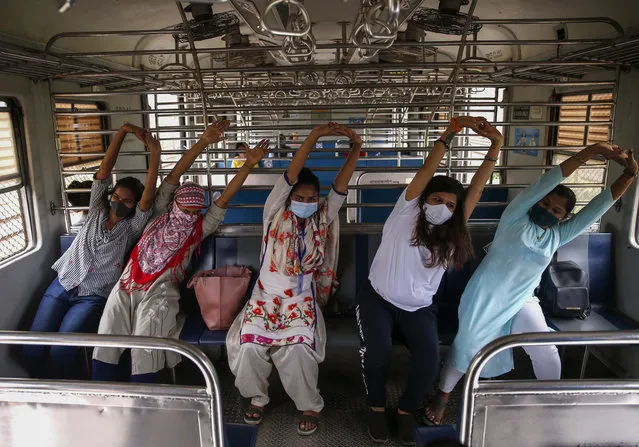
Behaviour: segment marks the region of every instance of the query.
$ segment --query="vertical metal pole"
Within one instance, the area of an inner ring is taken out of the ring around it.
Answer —
[[[66,233],[69,233],[71,228],[71,223],[69,214],[70,210],[66,209],[69,205],[68,198],[65,189],[66,189],[65,178],[63,171],[64,170],[61,154],[61,143],[57,133],[58,129],[55,103],[55,99],[53,95],[52,82],[51,80],[47,80],[47,85],[52,121],[52,127],[54,139],[54,143],[56,148],[56,154],[58,163],[62,203],[65,208],[63,212],[64,213]]]
[[[176,4],[182,20],[189,43],[195,69],[195,76],[199,86],[202,105],[204,126],[205,128],[209,125],[208,118],[209,114],[207,100],[198,54],[192,32],[183,7],[181,2],[177,1]],[[210,168],[210,156],[209,145],[207,145],[206,150],[207,185],[210,193],[212,186],[212,182]],[[216,118],[215,115],[212,117]]]
[[[614,139],[614,130],[618,97],[620,81],[621,71],[619,64],[618,66],[617,64],[615,78],[615,83],[613,88],[612,101],[610,119],[612,123],[609,127],[609,137],[608,139],[609,143],[612,143]],[[603,187],[605,188],[608,183],[610,162],[606,159],[606,167],[604,170]]]

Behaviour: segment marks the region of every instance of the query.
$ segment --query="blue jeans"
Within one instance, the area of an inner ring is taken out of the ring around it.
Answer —
[[[30,330],[39,332],[84,333],[97,333],[99,324],[106,302],[106,298],[96,295],[90,296],[79,296],[77,287],[67,292],[56,277],[43,296]],[[53,362],[52,368],[64,378],[74,378],[81,377],[85,371],[78,348],[61,346],[53,346],[53,347],[32,345],[23,347],[23,354],[31,377],[42,378],[50,377],[49,359]],[[46,355],[50,352],[50,358]]]

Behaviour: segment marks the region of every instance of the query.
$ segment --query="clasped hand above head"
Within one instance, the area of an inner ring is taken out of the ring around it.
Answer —
[[[318,138],[324,136],[336,135],[340,135],[348,137],[351,142],[355,145],[360,145],[361,147],[362,142],[361,138],[357,132],[352,129],[345,126],[341,124],[334,122],[329,122],[328,124],[316,126],[312,130],[310,134]]]
[[[457,125],[463,128],[469,128],[479,135],[490,139],[492,143],[497,144],[495,143],[501,144],[503,141],[503,136],[498,129],[491,125],[486,119],[482,117],[463,116],[454,117]]]

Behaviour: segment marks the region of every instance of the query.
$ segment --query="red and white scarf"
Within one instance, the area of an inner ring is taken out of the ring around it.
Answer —
[[[176,190],[168,211],[161,215],[150,224],[143,234],[133,251],[130,258],[131,268],[120,280],[120,287],[125,290],[148,290],[156,279],[167,269],[171,269],[175,274],[173,279],[178,281],[178,269],[181,269],[185,257],[193,246],[200,243],[202,236],[202,215],[189,215],[181,210],[178,205],[185,207],[203,207],[205,199],[204,191],[201,186],[194,183],[185,183]]]

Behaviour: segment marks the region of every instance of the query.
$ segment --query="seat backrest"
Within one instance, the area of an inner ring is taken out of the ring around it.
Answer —
[[[45,445],[49,447],[170,447],[181,446],[188,447],[213,446],[212,436],[211,401],[201,388],[179,386],[112,384],[92,382],[57,382],[14,380],[3,380],[0,384],[0,446],[15,447]]]
[[[585,233],[580,235],[572,241],[557,250],[557,261],[574,261],[589,277],[589,298],[592,306],[615,307],[614,298],[615,294],[614,285],[613,241],[611,233]]]
[[[10,447],[45,445],[49,447],[129,447],[166,447],[173,446],[196,447],[221,447],[225,445],[220,383],[213,364],[201,351],[184,342],[166,338],[84,334],[0,331],[0,345],[36,345],[113,348],[122,349],[143,349],[148,352],[159,351],[172,351],[190,362],[201,372],[205,385],[200,387],[76,381],[51,381],[26,379],[0,378],[0,445]]]
[[[524,381],[505,381],[480,383],[474,395],[474,412],[468,446],[478,447],[501,446],[564,446],[587,445],[636,445],[639,435],[639,386],[638,382],[593,380],[585,381],[563,381],[554,382]]]

